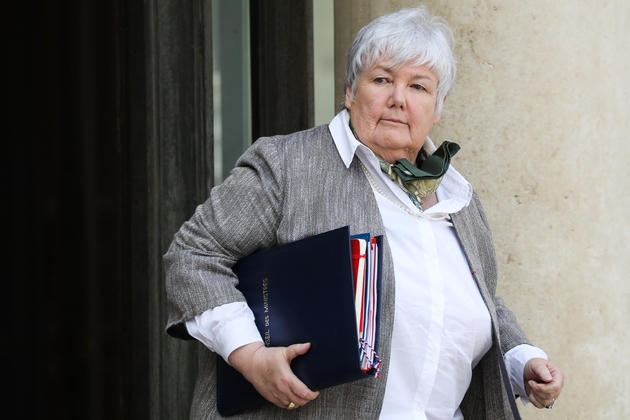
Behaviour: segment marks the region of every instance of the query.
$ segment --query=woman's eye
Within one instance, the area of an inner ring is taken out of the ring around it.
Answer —
[[[418,84],[413,84],[412,87],[413,89],[418,90],[424,90],[424,87]]]
[[[380,84],[382,84],[386,82],[386,79],[382,77],[379,77],[375,78],[375,83]]]

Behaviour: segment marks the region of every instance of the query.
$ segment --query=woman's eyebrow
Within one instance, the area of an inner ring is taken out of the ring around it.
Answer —
[[[417,74],[410,79],[412,80],[416,80],[420,79],[428,81],[433,83],[437,83],[437,78],[431,75],[421,74]]]
[[[380,70],[390,74],[395,72],[395,69],[392,67],[379,64],[374,67],[373,66],[373,71],[377,71]],[[431,75],[424,74],[422,73],[418,73],[413,76],[412,79],[422,79],[434,82],[437,82],[436,78]]]
[[[373,67],[373,70],[380,70],[391,74],[392,73],[395,71],[394,68],[380,64]]]

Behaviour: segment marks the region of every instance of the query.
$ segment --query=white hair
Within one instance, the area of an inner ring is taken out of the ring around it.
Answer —
[[[424,5],[414,8],[402,9],[396,12],[382,16],[374,20],[360,30],[354,40],[348,53],[347,66],[345,77],[345,88],[350,87],[351,100],[354,100],[357,84],[357,79],[363,70],[370,67],[379,61],[390,60],[394,66],[401,66],[405,64],[416,66],[426,65],[438,78],[436,114],[441,114],[445,98],[454,83],[456,72],[456,61],[453,55],[454,36],[450,27],[442,18],[432,16]]]

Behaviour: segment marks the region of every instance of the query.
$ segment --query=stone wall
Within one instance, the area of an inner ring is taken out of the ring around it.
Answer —
[[[626,322],[630,317],[630,189],[630,149],[627,138],[630,131],[630,4],[620,0],[593,2],[566,0],[491,1],[467,0],[453,1],[423,1],[435,15],[444,16],[455,32],[458,78],[440,121],[431,134],[436,143],[451,139],[463,146],[453,163],[472,183],[483,201],[493,231],[502,280],[499,291],[535,344],[544,349],[566,373],[566,384],[561,398],[552,410],[537,410],[532,406],[520,407],[524,419],[618,419],[630,417],[630,336]],[[412,0],[338,0],[335,5],[336,87],[339,103],[342,99],[345,54],[358,29],[381,14],[420,3]]]

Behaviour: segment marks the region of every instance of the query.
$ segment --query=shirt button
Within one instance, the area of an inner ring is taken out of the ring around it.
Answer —
[[[417,408],[418,411],[422,411],[423,410],[423,406],[420,404],[418,404],[416,408]]]
[[[435,356],[431,356],[430,359],[431,362],[435,362],[436,359]]]
[[[430,262],[430,264],[434,266],[437,265],[437,260],[435,259],[431,259]]]

